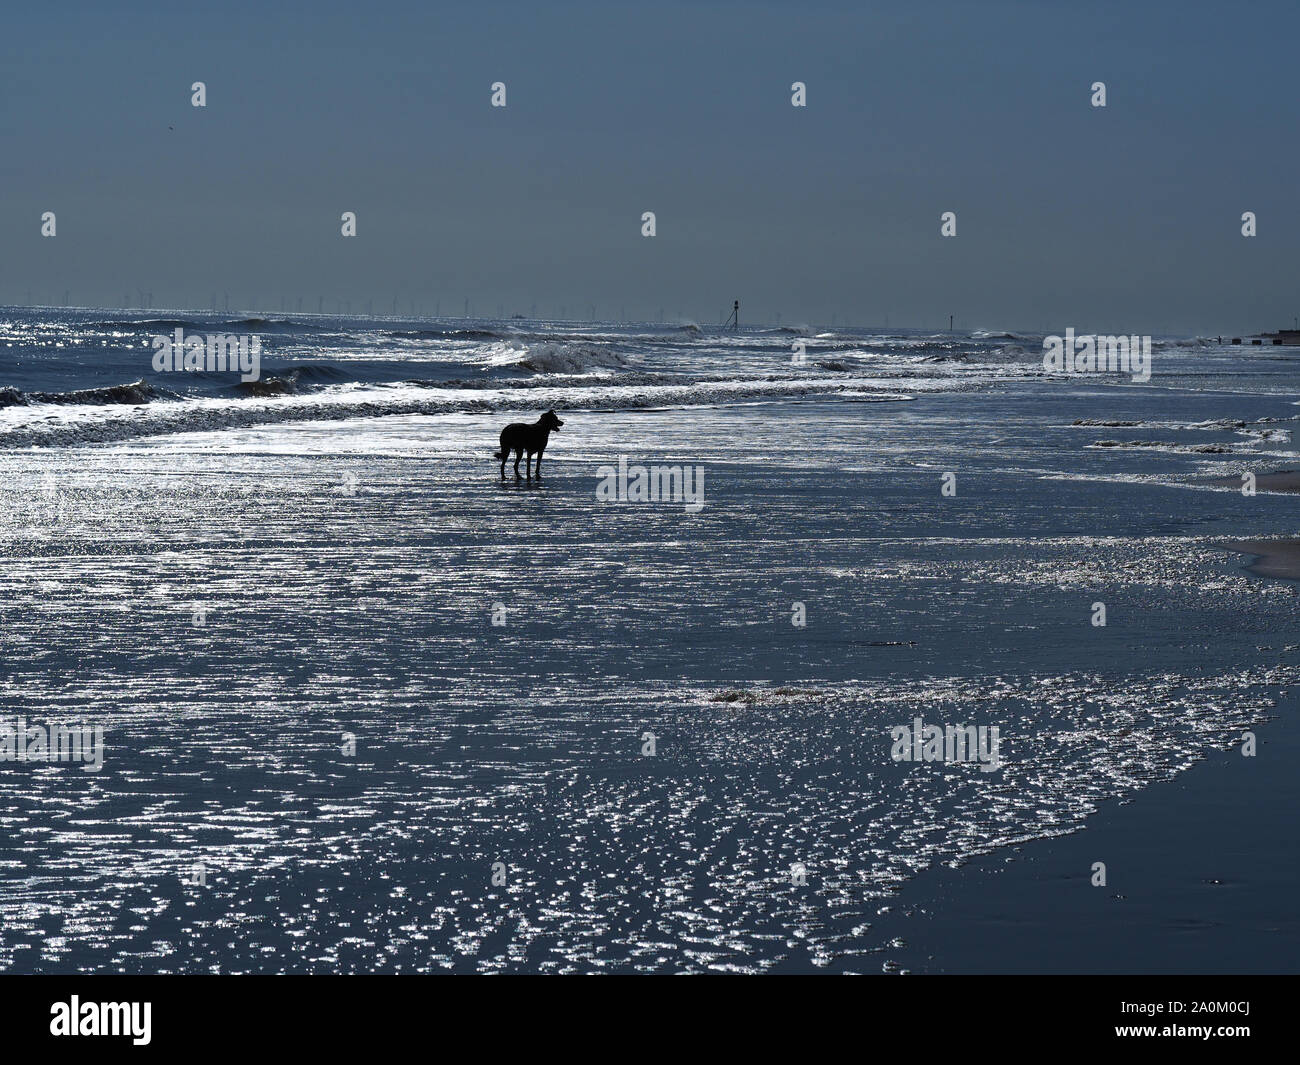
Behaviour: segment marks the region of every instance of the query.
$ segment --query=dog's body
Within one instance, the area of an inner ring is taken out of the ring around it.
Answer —
[[[500,448],[494,457],[500,460],[502,479],[505,475],[505,465],[511,451],[515,453],[514,466],[515,477],[519,479],[518,465],[522,456],[527,455],[526,470],[530,481],[533,475],[532,458],[536,454],[536,475],[540,480],[540,467],[543,453],[547,445],[550,432],[557,431],[564,424],[553,410],[549,410],[533,423],[511,423],[503,429],[500,436]]]

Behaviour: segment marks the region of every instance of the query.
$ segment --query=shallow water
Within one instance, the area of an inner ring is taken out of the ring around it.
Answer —
[[[497,337],[433,341],[473,386],[336,380],[289,397],[245,398],[204,390],[140,404],[23,403],[7,408],[9,445],[0,451],[1,717],[104,725],[104,768],[0,762],[0,967],[17,971],[890,970],[900,949],[896,923],[878,931],[880,908],[901,905],[918,871],[1080,828],[1101,802],[1184,772],[1267,720],[1280,691],[1295,683],[1294,585],[1249,577],[1221,539],[1290,532],[1292,500],[1205,486],[1206,478],[1286,466],[1295,375],[1279,353],[1171,344],[1150,382],[1043,378],[1031,340],[969,338],[966,363],[915,363],[917,338],[852,336],[843,345],[878,351],[844,372],[754,366],[758,353],[785,350],[789,335],[761,338],[739,355],[735,340],[606,327],[625,366],[543,375],[494,364]],[[915,720],[999,727],[1002,768],[892,761],[889,730]],[[705,506],[597,502],[597,469],[627,461],[703,466]],[[505,411],[539,409],[539,400],[563,409],[539,485],[501,483],[491,455]]]

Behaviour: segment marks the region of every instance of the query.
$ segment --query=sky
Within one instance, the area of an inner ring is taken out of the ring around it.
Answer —
[[[1291,326],[1300,310],[1296,263],[1300,239],[1300,64],[1295,63],[1300,3],[860,1],[852,2],[519,2],[45,3],[13,0],[0,43],[0,303],[123,307],[335,310],[678,321],[716,324],[739,298],[742,321],[944,327],[1087,332],[1236,334]],[[506,83],[506,107],[491,107],[492,83]],[[343,211],[356,212],[356,237],[341,235]],[[193,82],[205,82],[206,108],[191,106]],[[941,215],[956,213],[956,237],[941,236]],[[805,83],[807,107],[791,106],[793,82]],[[1257,236],[1242,236],[1243,212],[1255,212]],[[1106,83],[1106,107],[1091,106],[1095,81]],[[45,211],[55,212],[56,236],[41,236]],[[656,235],[641,235],[645,211],[655,212]]]

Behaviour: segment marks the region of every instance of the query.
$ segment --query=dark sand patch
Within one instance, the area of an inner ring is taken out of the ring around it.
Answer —
[[[1281,471],[1256,475],[1256,490],[1266,492],[1291,493],[1300,493],[1300,471]],[[1211,479],[1207,482],[1212,485],[1240,489],[1242,485],[1242,480],[1240,475]]]
[[[1293,768],[1300,755],[1300,700],[1294,691],[1280,701],[1272,720],[1258,724],[1261,757],[1242,757],[1239,749],[1209,753],[1200,765],[1122,801],[1106,800],[1080,831],[984,855],[957,869],[941,865],[901,888],[897,907],[875,920],[874,934],[904,938],[906,945],[885,955],[914,973],[1142,974],[1237,973],[1295,973],[1300,967],[1300,917],[1292,901],[1300,864],[1300,824],[1292,813],[1300,802],[1300,784]],[[1093,861],[1106,860],[1112,886],[1093,889],[1089,881]]]
[[[1248,571],[1260,576],[1300,580],[1300,539],[1254,540],[1232,541],[1223,545],[1226,549],[1257,556],[1256,561],[1246,567]]]

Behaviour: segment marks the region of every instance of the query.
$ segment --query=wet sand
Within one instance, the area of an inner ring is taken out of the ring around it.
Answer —
[[[1257,557],[1246,569],[1257,576],[1296,580],[1300,580],[1300,539],[1275,539],[1271,540],[1244,540],[1227,542],[1224,546],[1228,549]],[[1256,492],[1293,494],[1300,493],[1300,471],[1290,470],[1256,475]],[[1211,484],[1239,489],[1242,483],[1239,475],[1212,479]]]
[[[1256,491],[1261,492],[1286,493],[1300,493],[1300,471],[1280,471],[1256,475]],[[1242,482],[1240,475],[1210,479],[1209,483],[1218,486],[1240,489]]]
[[[1258,757],[1243,757],[1239,748],[1214,752],[1187,774],[1155,784],[1129,801],[1107,801],[1081,832],[986,855],[959,869],[938,868],[918,878],[899,901],[908,904],[915,920],[884,925],[891,912],[876,927],[907,938],[905,947],[890,954],[903,969],[917,973],[1187,973],[1295,973],[1300,966],[1300,920],[1291,901],[1300,831],[1292,814],[1300,792],[1293,765],[1300,752],[1300,699],[1293,692],[1278,708],[1275,718],[1258,726]],[[1108,885],[1094,888],[1090,878],[1094,861],[1106,862]]]
[[[1257,556],[1255,561],[1246,567],[1248,571],[1259,576],[1296,580],[1300,580],[1300,539],[1280,539],[1276,540],[1252,540],[1234,541],[1224,544],[1225,548],[1245,554]]]

